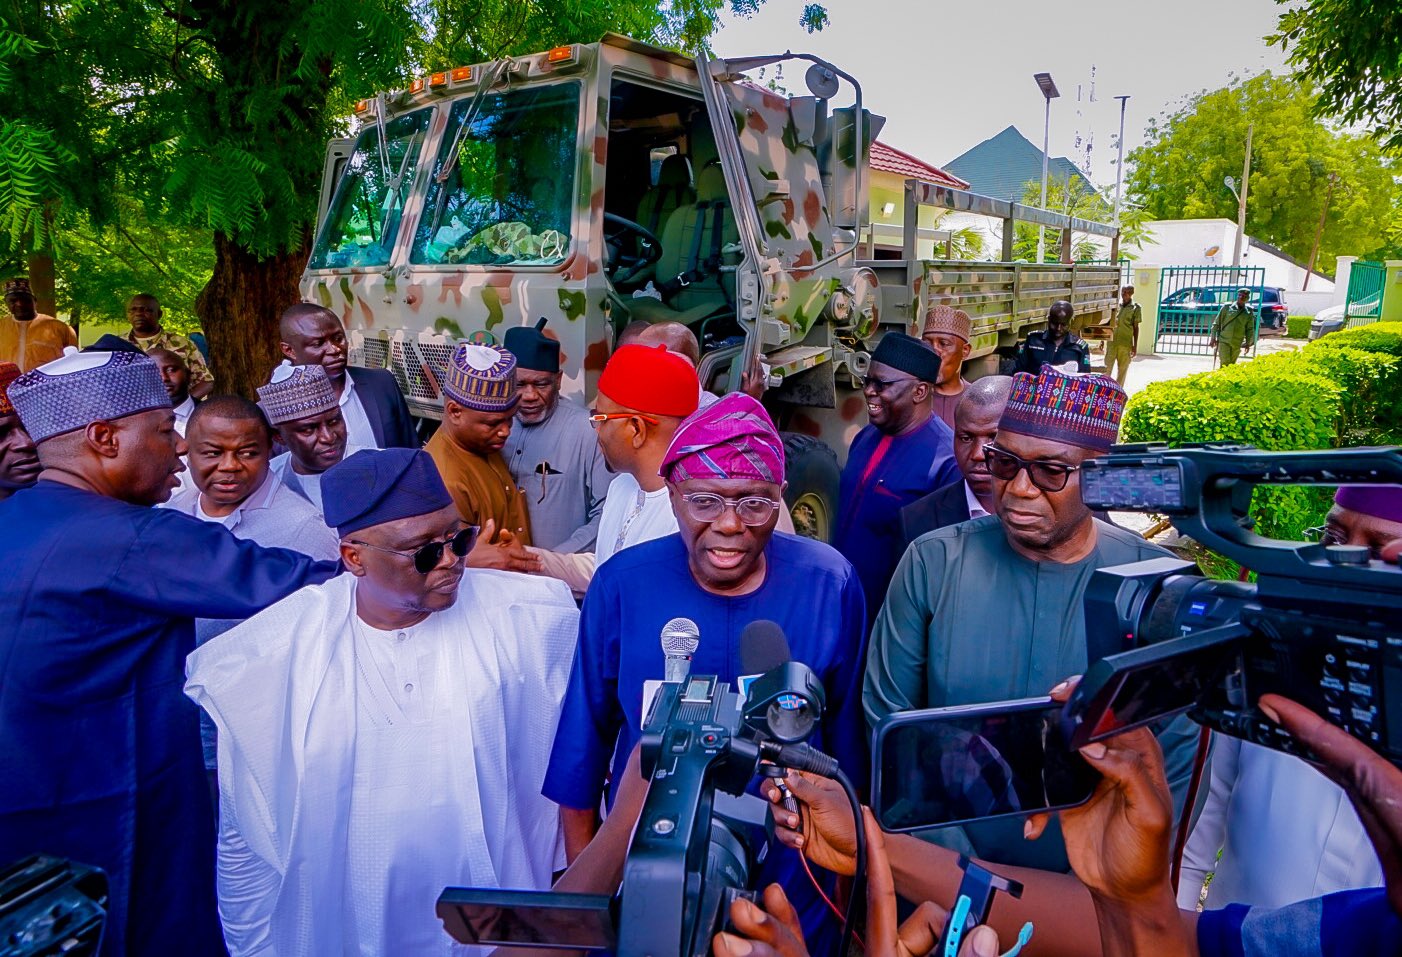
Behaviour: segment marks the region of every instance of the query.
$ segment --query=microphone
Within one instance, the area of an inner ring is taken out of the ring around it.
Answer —
[[[675,618],[668,621],[661,630],[660,641],[665,657],[664,681],[680,683],[686,679],[690,671],[692,657],[699,645],[699,628],[694,622],[686,618]]]
[[[748,675],[757,675],[765,673],[790,661],[792,657],[790,648],[782,628],[774,621],[759,619],[747,624],[740,634],[740,650],[743,671]]]

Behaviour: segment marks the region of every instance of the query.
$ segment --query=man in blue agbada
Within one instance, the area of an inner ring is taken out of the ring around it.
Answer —
[[[695,413],[679,426],[659,471],[667,481],[680,532],[621,550],[597,569],[583,605],[579,641],[543,793],[560,804],[571,861],[594,835],[602,795],[613,801],[648,708],[647,691],[665,676],[664,654],[658,639],[669,619],[687,617],[700,628],[690,673],[714,675],[734,686],[742,676],[740,634],[756,620],[773,620],[787,634],[793,659],[808,665],[825,685],[826,705],[823,721],[810,743],[837,757],[849,776],[861,781],[867,776],[860,698],[866,616],[861,587],[850,564],[827,545],[775,531],[784,485],[783,443],[761,404],[736,392]],[[794,853],[775,845],[758,876],[762,885],[775,880],[784,884],[810,933],[822,923],[822,908]]]
[[[856,567],[872,616],[879,609],[906,543],[900,516],[901,509],[926,495],[962,478],[953,454],[953,431],[934,411],[934,383],[939,381],[941,358],[922,341],[894,331],[885,335],[874,350],[862,387],[870,423],[854,438],[841,476],[837,526],[833,544]]]
[[[194,618],[247,618],[305,584],[325,580],[338,572],[339,565],[237,539],[221,526],[153,506],[166,500],[175,486],[186,449],[155,363],[140,354],[100,352],[82,354],[70,349],[64,357],[25,374],[9,386],[8,396],[37,447],[42,470],[37,483],[0,502],[0,523],[11,542],[0,590],[0,606],[8,611],[0,627],[0,847],[0,865],[34,853],[51,855],[101,867],[111,882],[102,954],[222,954],[224,946],[214,902],[214,820],[202,766],[197,710],[182,694],[186,655],[194,649]]]

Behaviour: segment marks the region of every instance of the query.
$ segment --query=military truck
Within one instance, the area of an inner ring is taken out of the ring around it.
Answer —
[[[1115,236],[1113,228],[914,180],[906,181],[904,253],[901,259],[876,259],[867,207],[869,148],[885,120],[866,109],[857,80],[819,57],[792,53],[743,59],[694,58],[616,35],[601,40],[437,72],[356,105],[357,136],[328,146],[318,234],[302,283],[304,296],[338,312],[351,335],[354,363],[392,370],[416,415],[441,417],[440,369],[460,341],[496,343],[507,328],[548,318],[547,332],[561,341],[565,394],[588,403],[619,331],[631,321],[680,320],[695,331],[704,351],[699,370],[705,386],[720,393],[736,386],[742,369],[758,358],[767,374],[766,404],[786,436],[790,474],[789,503],[799,530],[826,540],[835,515],[838,465],[866,413],[859,387],[875,343],[892,328],[917,334],[926,308],[944,302],[970,313],[976,333],[966,375],[988,374],[1026,332],[1041,326],[1051,301],[1068,298],[1085,324],[1107,320],[1116,298],[1118,267],[1069,263],[1072,231]],[[1063,228],[1063,264],[960,262],[919,258],[918,213],[924,205],[982,213],[1004,219],[1003,259],[1010,260],[1015,221]],[[789,61],[807,64],[808,96],[785,96],[755,82],[754,71]]]

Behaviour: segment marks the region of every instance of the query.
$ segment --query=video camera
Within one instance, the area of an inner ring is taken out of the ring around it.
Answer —
[[[1395,764],[1402,765],[1402,569],[1373,558],[1367,547],[1274,541],[1253,533],[1248,509],[1255,486],[1402,484],[1402,448],[1368,448],[1302,452],[1265,452],[1246,445],[1220,444],[1171,448],[1160,445],[1123,445],[1081,467],[1081,495],[1090,508],[1165,514],[1180,532],[1256,573],[1256,584],[1206,579],[1191,562],[1164,558],[1096,571],[1084,598],[1090,666],[1064,711],[1073,748],[1182,712],[1216,731],[1300,756],[1303,748],[1258,709],[1260,696],[1272,692],[1299,702],[1372,747]]]
[[[709,953],[712,936],[724,926],[730,903],[738,896],[754,897],[749,887],[752,869],[761,861],[774,825],[768,802],[745,792],[762,768],[792,768],[838,778],[837,761],[803,744],[820,720],[825,702],[823,687],[809,668],[790,659],[787,641],[776,624],[759,620],[747,627],[740,638],[745,671],[756,674],[742,695],[713,675],[684,675],[662,684],[652,704],[641,741],[641,773],[651,781],[627,854],[621,887],[617,896],[471,888],[446,888],[436,908],[449,933],[461,943],[580,950],[610,950],[622,957],[675,954],[696,957]]]

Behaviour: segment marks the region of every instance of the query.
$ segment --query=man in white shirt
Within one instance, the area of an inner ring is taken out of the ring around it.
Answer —
[[[1012,379],[1006,376],[989,376],[978,379],[964,389],[954,413],[954,456],[963,479],[936,490],[904,507],[900,514],[906,545],[930,531],[994,513],[994,485],[985,460],[984,447],[996,438],[999,419],[1008,400]]]
[[[321,513],[305,499],[288,489],[270,469],[271,433],[258,406],[239,396],[221,395],[202,402],[190,418],[187,432],[189,485],[176,491],[164,506],[203,521],[223,524],[236,538],[252,540],[261,546],[287,548],[324,561],[339,559],[339,539],[326,525]],[[201,645],[239,623],[240,619],[195,619],[196,645]],[[201,735],[207,771],[215,769],[214,725],[202,714]]]
[[[1383,867],[1346,793],[1305,762],[1277,751],[1215,734],[1208,796],[1185,846],[1178,892],[1181,908],[1196,909],[1208,872],[1214,873],[1204,906],[1216,909],[1235,903],[1274,908],[1340,891],[1382,885]],[[1402,537],[1402,488],[1394,486],[1340,486],[1320,539],[1325,543],[1364,546],[1379,558],[1383,545]]]
[[[191,654],[185,692],[213,718],[218,728],[220,807],[218,878],[220,915],[230,953],[338,957],[351,953],[432,955],[460,953],[434,914],[434,902],[445,885],[546,889],[563,858],[557,807],[540,794],[574,650],[579,615],[566,589],[556,581],[463,566],[475,530],[465,527],[430,457],[420,450],[362,451],[329,471],[325,479],[329,521],[336,525],[348,574],[294,594]]]
[[[324,507],[320,480],[325,471],[360,449],[348,442],[347,426],[338,399],[321,365],[295,366],[284,360],[273,372],[268,384],[258,388],[260,406],[288,450],[274,458],[270,464],[272,471],[288,488],[308,501],[321,513]]]
[[[697,410],[699,386],[695,369],[688,360],[663,346],[621,345],[607,363],[598,383],[598,394],[590,416],[607,466],[618,474],[609,486],[600,518],[594,555],[563,555],[531,549],[543,559],[543,574],[564,580],[576,594],[584,594],[595,568],[625,547],[674,533],[679,530],[667,488],[658,471],[673,435],[682,420]]]
[[[322,366],[338,398],[350,445],[356,448],[420,447],[415,422],[394,376],[387,370],[348,365],[349,347],[343,323],[332,311],[314,303],[302,302],[289,307],[280,318],[280,351],[293,364]]]

